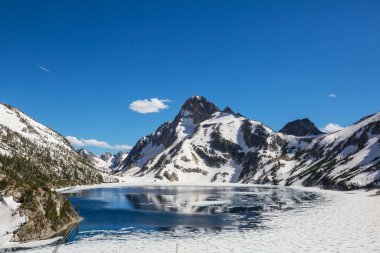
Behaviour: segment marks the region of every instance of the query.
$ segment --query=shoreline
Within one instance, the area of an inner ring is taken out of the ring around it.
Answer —
[[[41,238],[30,240],[19,242],[21,241],[11,241],[6,243],[2,245],[0,245],[0,252],[8,250],[13,250],[24,249],[33,248],[41,246],[45,246],[56,243],[57,242],[62,239],[68,230],[71,230],[77,226],[80,222],[84,220],[84,218],[79,216],[79,218],[73,221],[66,224],[61,228],[50,235]]]
[[[307,187],[295,185],[293,186],[276,185],[266,184],[252,184],[232,183],[228,182],[224,183],[220,183],[204,182],[200,183],[188,182],[167,182],[157,181],[130,180],[126,181],[122,181],[114,183],[106,183],[87,185],[80,185],[74,186],[55,189],[54,190],[59,193],[71,193],[79,191],[86,190],[105,188],[114,188],[137,187],[237,187],[254,187],[271,188],[275,187],[278,188],[293,189],[305,191],[320,192],[324,193],[337,194],[358,194],[362,195],[375,197],[380,195],[380,189],[361,189],[348,191],[344,191],[332,189],[326,189],[315,187]],[[126,179],[124,178],[118,178],[121,179]]]

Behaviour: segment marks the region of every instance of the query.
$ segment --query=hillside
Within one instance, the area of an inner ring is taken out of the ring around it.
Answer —
[[[22,241],[47,237],[62,229],[68,224],[79,219],[71,204],[51,189],[60,187],[84,184],[91,184],[112,181],[110,177],[100,173],[94,166],[86,161],[77,154],[66,139],[56,132],[31,118],[14,107],[0,103],[0,206],[4,213],[8,213],[13,217],[25,217],[18,220],[25,220],[6,231],[0,230],[7,240]],[[9,239],[9,232],[12,236]]]

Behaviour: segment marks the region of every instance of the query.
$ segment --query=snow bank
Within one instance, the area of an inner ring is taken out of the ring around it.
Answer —
[[[20,204],[14,201],[12,196],[8,197],[5,197],[0,200],[0,248],[9,244],[13,236],[13,231],[17,230],[21,225],[27,221],[27,217],[21,217],[18,212],[18,207],[19,209]]]

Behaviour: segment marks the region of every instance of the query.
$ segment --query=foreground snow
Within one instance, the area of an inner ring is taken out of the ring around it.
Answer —
[[[19,209],[20,204],[14,201],[12,196],[8,197],[4,197],[0,202],[0,247],[5,246],[10,244],[10,241],[13,236],[13,232],[21,226],[26,221],[27,217],[21,217],[18,212],[18,207]]]
[[[263,228],[254,229],[243,231],[232,231],[188,233],[180,229],[173,233],[154,232],[150,233],[129,233],[121,231],[104,231],[100,234],[89,237],[84,237],[77,241],[62,246],[61,252],[118,252],[139,253],[162,252],[175,252],[178,243],[178,252],[184,253],[203,252],[211,253],[216,252],[327,252],[378,252],[380,245],[378,238],[380,231],[380,201],[379,196],[372,196],[365,192],[337,192],[303,188],[304,190],[321,192],[326,197],[327,201],[313,208],[307,208],[302,211],[294,210],[278,213],[269,213],[263,224]],[[54,247],[50,247],[31,249],[23,252],[51,252]],[[128,182],[114,184],[114,187],[125,186]],[[97,187],[111,187],[111,185],[103,185]],[[239,186],[234,184],[222,184],[224,185]],[[80,188],[70,189],[74,192]]]

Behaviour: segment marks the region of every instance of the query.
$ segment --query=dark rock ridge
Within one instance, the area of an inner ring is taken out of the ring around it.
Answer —
[[[186,117],[190,119],[194,122],[192,123],[197,124],[205,120],[210,118],[215,112],[219,112],[220,110],[219,108],[212,103],[208,101],[205,97],[199,96],[194,96],[190,98],[182,105],[181,111],[177,116],[175,120],[175,121],[179,121],[182,117]],[[188,113],[187,117],[185,114],[185,112],[189,112]],[[232,111],[231,108],[230,111]]]
[[[115,153],[117,154],[112,155],[111,160],[112,158],[112,164],[110,168],[113,169],[114,169],[120,166],[126,157],[126,155],[129,153],[125,152],[119,151],[121,152]],[[109,152],[108,154],[110,154]]]
[[[316,127],[314,123],[307,118],[303,118],[305,119],[298,119],[294,121],[288,123],[278,132],[289,135],[299,136],[318,135],[322,134],[322,132]]]
[[[287,185],[294,184],[346,190],[352,189],[378,187],[380,183],[380,113],[375,114],[364,118],[359,122],[336,133],[322,134],[309,119],[296,120],[287,124],[280,132],[276,132],[259,122],[247,118],[227,107],[223,111],[203,97],[190,97],[184,104],[172,122],[167,122],[162,125],[153,133],[140,139],[120,166],[116,169],[114,173],[123,173],[133,168],[133,176],[154,178],[160,180],[190,182],[233,182]]]
[[[110,158],[111,160],[113,155],[111,153],[107,152],[105,153],[101,155],[100,154],[100,158],[104,161],[108,161]]]

